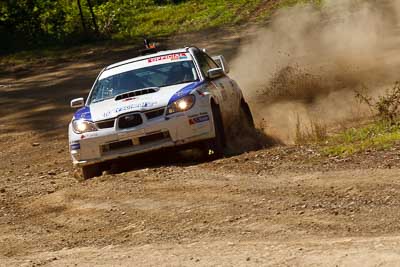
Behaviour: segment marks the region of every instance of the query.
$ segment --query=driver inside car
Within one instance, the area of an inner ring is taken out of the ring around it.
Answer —
[[[191,69],[192,68],[187,67],[180,63],[171,68],[169,75],[170,75],[167,81],[167,84],[172,85],[194,80],[193,77],[193,73]]]

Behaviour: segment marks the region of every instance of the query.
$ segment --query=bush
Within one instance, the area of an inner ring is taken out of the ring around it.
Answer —
[[[398,120],[400,113],[400,82],[396,82],[394,86],[390,89],[388,89],[384,95],[379,96],[377,100],[373,100],[371,97],[364,93],[367,89],[365,86],[361,91],[356,91],[356,97],[360,102],[368,105],[374,113],[376,113],[380,119],[386,120],[390,122],[394,122]]]

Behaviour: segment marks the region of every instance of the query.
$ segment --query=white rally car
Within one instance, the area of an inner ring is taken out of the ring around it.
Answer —
[[[225,143],[225,133],[230,125],[234,125],[235,118],[243,115],[249,126],[254,127],[250,110],[237,83],[227,76],[229,70],[223,56],[212,58],[203,51],[195,47],[187,47],[182,49],[161,52],[131,59],[111,65],[102,70],[94,84],[86,101],[82,98],[71,100],[71,107],[78,108],[69,126],[69,146],[74,165],[82,168],[83,177],[88,178],[100,175],[110,162],[120,158],[170,147],[201,147],[206,151],[212,151],[215,158],[223,155]],[[242,127],[239,123],[235,127]]]

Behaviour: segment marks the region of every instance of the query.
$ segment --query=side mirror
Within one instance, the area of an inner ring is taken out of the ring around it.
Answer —
[[[84,98],[78,98],[71,100],[70,104],[71,108],[80,108],[84,106],[85,105]]]
[[[225,58],[223,57],[225,56],[220,55],[219,56],[215,56],[212,58],[223,70],[225,74],[227,74],[231,71],[230,70],[229,66]]]
[[[222,68],[216,68],[208,70],[207,75],[208,78],[212,80],[220,77],[224,75],[224,72]]]

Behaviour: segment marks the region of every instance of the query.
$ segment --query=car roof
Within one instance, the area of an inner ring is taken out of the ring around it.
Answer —
[[[189,51],[189,47],[184,47],[186,48],[183,48],[172,50],[161,51],[156,53],[150,54],[143,56],[133,58],[119,62],[112,64],[105,68],[105,70],[113,69],[113,68],[127,64],[138,61],[144,60],[150,58],[167,55],[172,54],[180,53],[184,53]]]

